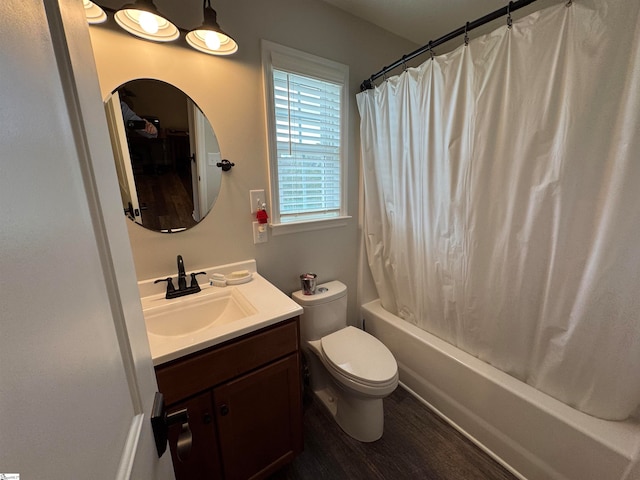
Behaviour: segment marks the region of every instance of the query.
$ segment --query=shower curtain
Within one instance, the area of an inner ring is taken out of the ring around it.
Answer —
[[[576,0],[539,11],[487,35],[408,70],[357,96],[361,120],[361,149],[364,183],[364,231],[368,262],[384,308],[569,405],[600,418],[620,420],[632,414],[640,402],[640,2],[636,0]]]

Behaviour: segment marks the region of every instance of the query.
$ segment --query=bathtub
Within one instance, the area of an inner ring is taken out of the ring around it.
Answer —
[[[401,385],[519,478],[531,480],[565,479],[570,480],[640,480],[640,422],[636,420],[617,422],[601,420],[578,411],[566,405],[384,310],[376,299],[362,306],[363,328],[380,340],[392,351],[398,363]]]

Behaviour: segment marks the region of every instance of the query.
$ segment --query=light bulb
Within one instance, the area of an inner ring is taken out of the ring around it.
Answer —
[[[213,31],[207,31],[204,38],[205,42],[205,43],[210,50],[214,50],[214,51],[219,49],[221,44],[220,39],[217,33]]]
[[[141,27],[146,33],[151,34],[155,34],[159,31],[159,26],[158,21],[155,15],[149,12],[141,11],[139,15],[139,23]]]

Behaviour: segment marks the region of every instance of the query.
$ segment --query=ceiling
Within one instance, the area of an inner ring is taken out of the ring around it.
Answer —
[[[501,0],[324,0],[324,1],[413,42],[420,46],[426,45],[430,40],[434,40],[487,14],[506,6],[509,1]],[[538,0],[512,14],[514,20],[532,12],[566,0]],[[494,30],[501,20],[497,20],[480,28],[469,34],[471,38]],[[453,45],[449,48],[445,45],[439,49],[434,50],[438,53],[455,48],[458,45]]]

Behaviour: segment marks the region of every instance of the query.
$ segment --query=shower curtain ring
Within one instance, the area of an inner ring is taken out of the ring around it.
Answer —
[[[431,60],[435,59],[434,58],[434,53],[432,49],[432,41],[429,41],[428,46],[428,51],[429,51],[431,56]]]
[[[507,7],[507,25],[510,30],[512,27],[512,20],[511,13],[512,1],[510,1]]]
[[[467,46],[468,46],[469,42],[468,32],[469,22],[466,22],[465,26],[464,37],[464,45]]]
[[[406,55],[403,55],[401,60],[402,62],[403,67],[403,71],[406,71],[407,69],[406,59]]]
[[[566,7],[570,7],[573,3],[573,0],[568,0],[566,4]]]

